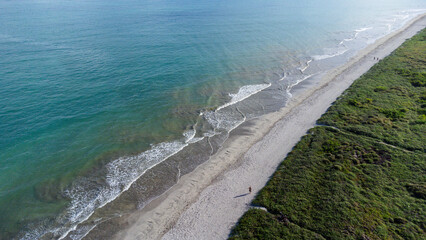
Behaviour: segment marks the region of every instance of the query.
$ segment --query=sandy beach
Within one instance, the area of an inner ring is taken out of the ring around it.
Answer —
[[[320,82],[312,83],[308,81],[301,84],[292,92],[293,97],[286,107],[278,111],[247,122],[231,132],[231,135],[222,148],[206,162],[197,167],[194,171],[182,177],[179,182],[165,193],[150,203],[143,209],[132,214],[128,219],[130,227],[117,233],[113,238],[122,239],[226,239],[231,229],[246,210],[250,208],[250,203],[256,194],[267,182],[269,178],[293,147],[306,132],[315,125],[316,121],[341,94],[358,78],[367,71],[378,61],[374,58],[382,59],[388,55],[404,42],[426,26],[426,14],[411,20],[407,25],[395,32],[378,40],[361,51],[348,62],[324,75]],[[253,191],[249,194],[250,185]]]

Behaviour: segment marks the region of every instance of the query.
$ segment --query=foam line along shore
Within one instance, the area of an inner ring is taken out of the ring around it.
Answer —
[[[258,139],[250,141],[251,145],[241,151],[241,146],[229,144],[228,149],[223,152],[227,159],[233,157],[237,164],[219,175],[210,185],[198,193],[189,207],[183,209],[178,219],[170,220],[174,224],[161,226],[168,232],[151,229],[147,231],[141,231],[132,227],[126,235],[130,239],[133,234],[139,233],[148,234],[140,236],[154,236],[164,239],[226,239],[231,229],[241,216],[249,208],[249,204],[253,198],[253,193],[243,197],[234,197],[247,192],[247,185],[258,190],[264,186],[286,155],[307,131],[314,126],[316,121],[328,108],[337,97],[359,77],[377,62],[373,58],[384,58],[397,48],[407,39],[426,27],[426,15],[423,14],[407,24],[399,31],[377,40],[375,44],[369,46],[344,65],[329,72],[323,77],[322,82],[309,91],[300,91],[293,99],[287,108],[277,113],[273,113],[253,123],[256,127],[255,132],[263,131],[264,134],[257,135]],[[249,141],[249,137],[239,137],[244,139],[240,143]],[[138,227],[147,227],[141,220]],[[271,129],[261,129],[267,124]],[[209,167],[205,166],[204,171],[208,171]],[[156,213],[162,212],[160,208]]]
[[[367,70],[375,63],[373,56],[381,58],[385,56],[398,46],[408,37],[412,35],[424,26],[424,15],[413,20],[397,31],[377,41],[360,52],[347,63],[323,75],[321,81],[310,86],[311,90],[299,89],[293,91],[298,93],[284,109],[251,121],[249,125],[237,128],[235,132],[220,150],[209,160],[198,167],[191,173],[182,177],[180,181],[166,193],[150,203],[148,208],[141,212],[132,214],[133,223],[130,228],[122,231],[116,235],[116,239],[135,236],[151,237],[156,238],[163,235],[165,230],[178,219],[177,224],[166,234],[165,238],[174,239],[178,237],[190,239],[203,236],[218,236],[213,234],[209,235],[206,231],[220,232],[226,235],[230,229],[229,221],[234,223],[246,208],[245,203],[250,199],[241,199],[238,210],[232,210],[236,203],[231,201],[238,189],[245,189],[247,182],[260,188],[274,169],[286,153],[307,129],[314,124],[316,117],[321,115],[331,103],[350,83]],[[275,161],[266,164],[260,159],[270,159],[263,156],[269,156]],[[209,218],[201,216],[202,209],[207,209]],[[190,228],[187,224],[196,224],[196,228]],[[309,116],[300,116],[301,112],[306,112]],[[237,168],[228,168],[237,162]],[[250,136],[241,133],[246,131],[250,132]],[[281,149],[284,140],[286,148]],[[230,172],[221,173],[227,169]],[[221,176],[216,182],[217,176]],[[261,183],[258,179],[264,179]],[[195,203],[191,203],[196,199],[198,199]],[[237,161],[242,158],[242,162]]]
[[[237,107],[232,114],[228,111],[223,111],[232,106],[233,106],[239,102],[248,98],[262,91],[272,87],[273,82],[266,84],[252,85],[241,87],[237,94],[230,94],[231,100],[227,103],[219,107],[212,111],[207,111],[202,113],[201,116],[206,119],[209,124],[212,125],[214,130],[206,135],[204,136],[214,136],[216,130],[225,130],[227,134],[241,125],[245,123],[247,119],[245,115],[240,113]],[[319,83],[318,79],[327,73],[320,71],[308,75],[303,73],[300,75],[293,75],[293,82],[288,82],[285,91],[288,97],[292,97],[291,91],[304,81],[316,75],[317,77],[317,83]],[[327,59],[342,55],[341,53],[334,56],[327,55],[315,60],[315,56],[313,56],[313,60],[308,60],[306,64],[307,65],[313,61],[317,62],[321,60]],[[157,198],[153,199],[154,205],[170,193],[166,192]],[[355,30],[355,33],[366,31],[372,28],[367,28],[363,30]],[[292,69],[296,72],[300,67]],[[178,181],[176,186],[180,186],[180,181]],[[312,82],[315,82],[315,79],[311,79]],[[172,191],[176,187],[171,187]],[[228,119],[229,115],[233,118]]]
[[[258,119],[283,109],[296,98],[298,94],[319,84],[328,71],[348,62],[361,49],[390,32],[396,31],[422,11],[422,1],[415,0],[405,3],[390,3],[383,8],[379,3],[367,10],[344,13],[346,6],[340,3],[331,11],[312,1],[313,7],[307,8],[304,2],[291,2],[273,1],[266,3],[239,0],[220,5],[206,1],[178,3],[149,2],[132,0],[121,3],[112,1],[70,2],[60,0],[54,3],[44,1],[18,2],[1,2],[0,9],[6,9],[0,17],[0,77],[0,238],[33,239],[78,239],[96,234],[111,236],[105,226],[116,232],[127,226],[110,224],[116,220],[148,208],[150,204],[167,195],[180,180],[219,153],[235,138],[234,134]],[[366,3],[360,1],[352,7],[363,10]]]

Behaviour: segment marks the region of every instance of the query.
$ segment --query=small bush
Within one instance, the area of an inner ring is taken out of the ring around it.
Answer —
[[[231,239],[383,239],[425,239],[425,209],[426,191],[424,172],[426,168],[425,154],[425,137],[426,125],[420,124],[426,122],[426,92],[424,85],[426,64],[424,55],[426,45],[419,41],[426,39],[426,29],[375,66],[353,84],[329,109],[318,122],[330,126],[336,127],[338,131],[328,127],[320,126],[311,129],[294,148],[255,199],[253,204],[267,208],[267,212],[249,210],[241,219],[231,235]]]
[[[359,101],[355,99],[350,99],[348,102],[350,105],[358,107],[362,107],[363,104]]]
[[[406,187],[407,189],[414,197],[422,199],[426,199],[426,186],[424,183],[423,185],[419,184],[407,184]]]
[[[412,70],[406,69],[397,69],[396,71],[398,74],[407,78],[413,86],[418,87],[425,87],[426,85],[426,74],[421,72],[417,72]]]
[[[335,152],[339,147],[341,145],[339,141],[335,139],[330,139],[326,141],[322,146],[323,151],[327,153]]]
[[[406,109],[401,109],[397,110],[391,109],[384,109],[386,110],[381,110],[381,113],[385,114],[386,117],[392,119],[392,120],[396,120],[404,118],[407,111]]]
[[[387,88],[383,86],[379,86],[375,88],[374,91],[377,92],[382,92],[387,90]]]

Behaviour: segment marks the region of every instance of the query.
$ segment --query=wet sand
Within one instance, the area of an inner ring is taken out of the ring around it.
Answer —
[[[414,19],[401,29],[377,41],[360,52],[347,63],[326,73],[319,82],[305,82],[297,87],[292,91],[293,97],[285,107],[277,112],[271,113],[245,123],[233,131],[223,147],[207,161],[188,174],[182,177],[177,184],[142,209],[127,217],[128,227],[118,232],[112,238],[119,239],[226,239],[231,229],[246,210],[250,208],[250,203],[257,191],[264,186],[279,164],[308,130],[314,126],[316,121],[341,94],[359,77],[369,69],[378,61],[373,58],[381,59],[388,55],[405,41],[426,26],[426,16],[422,15]],[[253,191],[249,193],[249,185]]]

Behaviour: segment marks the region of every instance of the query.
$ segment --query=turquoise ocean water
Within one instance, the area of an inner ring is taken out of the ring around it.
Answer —
[[[194,157],[179,162],[179,172],[187,166],[187,172],[216,151],[227,137],[228,132],[246,120],[282,108],[291,96],[291,88],[306,79],[318,77],[324,72],[345,62],[359,50],[383,36],[397,29],[418,14],[426,12],[426,2],[422,0],[367,0],[354,1],[330,0],[272,1],[238,0],[229,1],[158,0],[154,1],[68,0],[30,0],[14,1],[0,0],[0,239],[56,239],[72,235],[76,239],[83,237],[92,226],[78,232],[78,224],[90,217],[95,210],[114,200],[149,169],[184,151]]]

